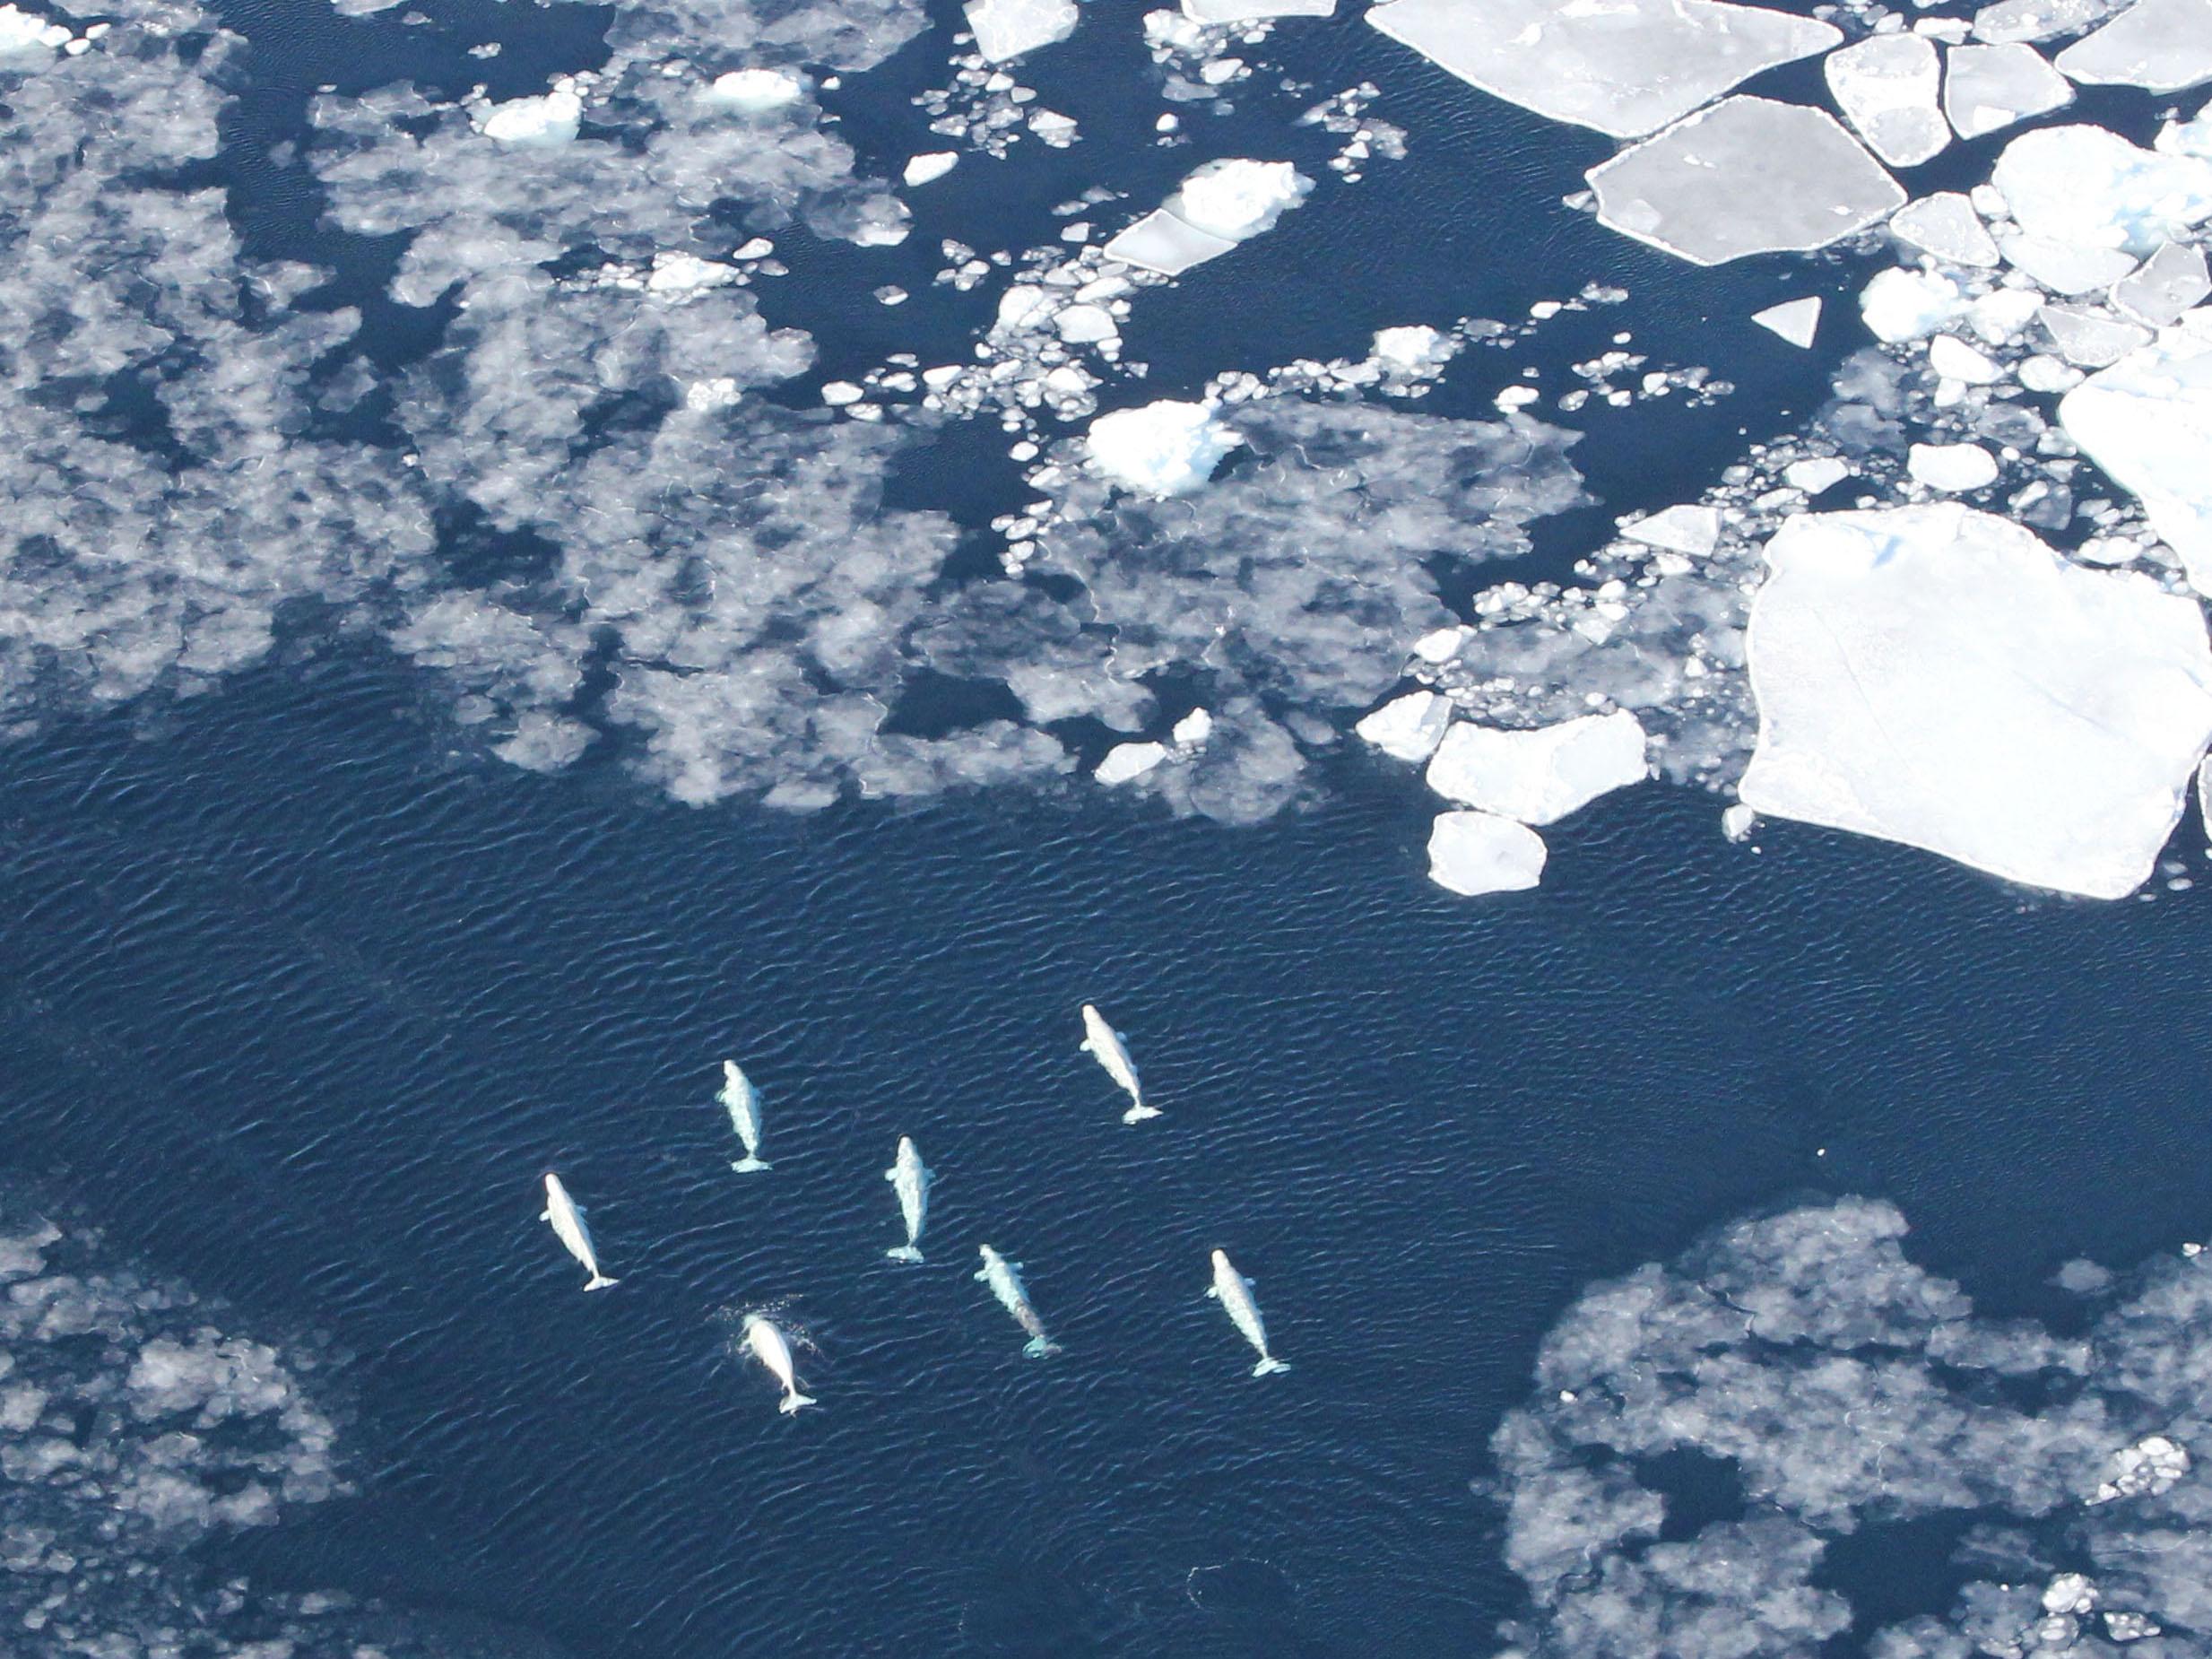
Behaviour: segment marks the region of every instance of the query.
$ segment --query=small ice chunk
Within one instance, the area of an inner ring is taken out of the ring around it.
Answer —
[[[1693,504],[1677,504],[1637,521],[1623,521],[1618,525],[1621,537],[1659,549],[1699,558],[1711,553],[1718,540],[1721,528],[1720,513],[1713,507]]]
[[[655,255],[645,284],[647,292],[672,297],[687,296],[714,288],[730,285],[737,281],[740,274],[732,266],[680,252],[664,252]]]
[[[967,0],[965,17],[975,37],[977,49],[989,62],[1001,63],[1070,37],[1079,22],[1079,11],[1072,0]]]
[[[1929,350],[1930,364],[1939,375],[1971,385],[1992,385],[2003,376],[1999,366],[1986,355],[1956,336],[1946,334],[1930,340]]]
[[[2013,342],[2034,318],[2043,301],[2041,294],[2032,288],[2012,289],[1998,288],[1973,301],[1966,308],[1965,317],[1973,332],[1984,341],[1997,345]]]
[[[1973,267],[1992,267],[1999,263],[1999,250],[1966,195],[1957,192],[1939,192],[1907,204],[1890,219],[1889,230],[1902,240],[1946,262]]]
[[[1937,47],[1918,34],[1899,33],[1871,36],[1830,54],[1823,65],[1828,86],[1845,118],[1876,154],[1894,167],[1916,166],[1931,159],[1947,146],[1951,135],[1939,107],[1940,67]]]
[[[1237,243],[1195,228],[1163,208],[1147,214],[1107,243],[1104,250],[1107,257],[1171,276],[1232,250]]]
[[[484,135],[503,145],[518,148],[553,148],[567,144],[577,137],[583,104],[576,93],[562,87],[540,96],[521,98],[490,106],[476,125]]]
[[[1417,764],[1427,760],[1435,751],[1452,717],[1450,700],[1429,691],[1417,691],[1395,699],[1362,718],[1355,726],[1356,734],[1364,741],[1396,760]]]
[[[1372,355],[1380,361],[1405,370],[1418,370],[1444,360],[1453,354],[1456,343],[1446,339],[1435,328],[1426,325],[1406,325],[1378,330],[1373,337]]]
[[[1758,812],[1904,842],[2029,885],[2112,899],[2147,879],[2181,813],[2182,792],[2212,733],[2212,652],[2197,602],[2161,592],[2150,580],[2071,566],[2025,527],[1947,502],[1876,510],[1798,515],[1771,539],[1765,552],[1771,573],[1754,600],[1748,638],[1750,678],[1760,721],[1757,747],[1739,796]]]
[[[2120,249],[2057,240],[2031,235],[2011,234],[2002,238],[1999,249],[2005,260],[2047,289],[2062,295],[2074,295],[2109,286],[2134,270],[2136,257]]]
[[[1218,421],[1210,404],[1165,400],[1101,415],[1091,422],[1085,442],[1093,469],[1115,483],[1146,495],[1161,498],[1190,492],[1205,485],[1220,459],[1243,440]]]
[[[821,391],[822,403],[832,407],[844,407],[858,403],[864,395],[863,387],[854,383],[842,381],[832,381],[824,385]]]
[[[2212,343],[2176,327],[2074,387],[2061,401],[2057,413],[2066,432],[2114,482],[2138,497],[2156,533],[2179,554],[2189,580],[2200,593],[2212,594]]]
[[[1201,707],[1192,710],[1176,722],[1171,729],[1171,737],[1179,748],[1188,751],[1200,749],[1209,741],[1215,723],[1210,711]]]
[[[1956,493],[1984,488],[1997,478],[1999,470],[1996,459],[1986,448],[1970,442],[1942,445],[1915,444],[1909,447],[1907,470],[1914,480],[1936,491]]]
[[[2141,256],[2212,215],[2212,163],[2193,156],[2146,151],[2101,126],[2073,125],[2034,130],[2009,141],[1991,175],[2023,231],[2048,241],[2091,249],[2117,249]]]
[[[1971,139],[1998,131],[2022,119],[2065,106],[2073,100],[2072,86],[2031,45],[2017,43],[1957,47],[1948,53],[1943,94],[1945,113],[1962,137]]]
[[[1783,469],[1783,478],[1789,485],[1801,491],[1809,497],[1817,496],[1852,474],[1853,470],[1849,463],[1836,457],[1814,457],[1792,463]]]
[[[2118,1498],[2160,1495],[2170,1490],[2191,1471],[2191,1458],[2184,1446],[2164,1435],[2152,1435],[2112,1455],[2109,1474],[2088,1500],[2093,1506]]]
[[[1954,282],[1938,273],[1894,268],[1878,273],[1861,292],[1860,304],[1863,321],[1877,338],[1891,344],[1928,335],[1949,325],[1966,311],[1968,301]]]
[[[1750,320],[1791,344],[1808,350],[1815,339],[1823,305],[1821,296],[1814,295],[1780,303],[1754,313]]]
[[[769,239],[754,237],[733,251],[732,257],[741,260],[758,260],[767,258],[774,253],[774,244]]]
[[[1614,0],[1602,5],[1578,0],[1391,0],[1366,13],[1372,25],[1481,90],[1549,118],[1587,126],[1618,138],[1645,135],[1696,109],[1754,74],[1826,49],[1842,40],[1841,31],[1826,23],[1774,10],[1701,0]]]
[[[2130,85],[2159,93],[2173,92],[2212,78],[2212,0],[2138,0],[2137,4],[2059,55],[2057,67],[2076,81],[2086,83]]]
[[[1977,11],[1973,20],[1973,33],[1979,39],[1992,43],[2039,40],[2075,32],[2109,14],[2121,0],[1999,0]]]
[[[2042,1595],[2042,1604],[2046,1613],[2086,1614],[2094,1609],[2099,1597],[2096,1586],[2084,1575],[2078,1573],[2062,1573],[2053,1576]]]
[[[1618,230],[1700,265],[1713,265],[1758,253],[1817,249],[1885,219],[1906,200],[1904,192],[1838,122],[1823,111],[1760,98],[1736,95],[1702,111],[1590,170],[1586,176],[1597,196],[1599,219]]]
[[[959,155],[952,152],[937,152],[917,154],[910,158],[906,164],[902,175],[904,183],[910,187],[927,183],[950,172],[958,163]]]
[[[2084,369],[2101,369],[2111,365],[2152,339],[2151,330],[2095,311],[2059,304],[2040,307],[2037,317],[2067,361]]]
[[[1448,800],[1532,825],[1553,823],[1604,794],[1643,780],[1648,774],[1645,733],[1634,714],[1622,710],[1529,730],[1511,730],[1460,722],[1444,734],[1425,775],[1429,788]]]
[[[1725,808],[1722,815],[1722,825],[1724,837],[1731,842],[1741,842],[1748,838],[1756,827],[1757,814],[1754,809],[1739,802]]]
[[[1428,845],[1431,880],[1452,891],[1465,896],[1527,890],[1537,886],[1548,855],[1541,838],[1524,825],[1480,811],[1460,811],[1440,813],[1435,820]]]
[[[1166,746],[1155,741],[1120,743],[1108,751],[1093,772],[1094,781],[1110,786],[1127,782],[1149,771],[1167,759],[1169,752]]]
[[[2114,284],[2110,296],[2114,305],[2126,315],[2157,328],[2169,326],[2212,292],[2212,280],[2208,280],[2204,253],[2195,247],[2169,241],[2162,244],[2136,273]]]
[[[1330,17],[1334,13],[1335,0],[1181,0],[1183,13],[1193,22],[1203,25],[1234,24],[1282,17]]]
[[[722,74],[707,87],[707,100],[722,108],[745,114],[761,114],[787,107],[802,99],[804,89],[798,78],[778,70],[750,68]]]
[[[73,43],[71,31],[65,27],[10,4],[0,5],[0,66],[18,70],[50,60],[55,52]]]
[[[2039,393],[2054,394],[2064,392],[2081,383],[2085,378],[2082,370],[2066,363],[2060,358],[2044,354],[2036,354],[2025,359],[2018,367],[2018,378],[2024,388]]]
[[[1289,163],[1228,159],[1208,162],[1187,176],[1164,206],[1191,227],[1231,242],[1245,240],[1271,230],[1284,212],[1298,204],[1314,186]]]
[[[1099,305],[1082,303],[1066,307],[1054,317],[1054,326],[1061,339],[1070,343],[1091,343],[1116,338],[1119,333],[1118,326],[1110,311]]]

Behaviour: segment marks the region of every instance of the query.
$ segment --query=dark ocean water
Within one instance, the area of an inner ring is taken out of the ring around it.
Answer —
[[[0,1041],[10,1057],[0,1126],[10,1165],[98,1216],[117,1243],[279,1327],[322,1330],[343,1351],[357,1494],[217,1557],[266,1580],[494,1616],[592,1659],[690,1659],[764,1648],[804,1653],[1463,1655],[1514,1600],[1478,1479],[1488,1429],[1524,1390],[1534,1342],[1582,1282],[1661,1254],[1742,1209],[1813,1190],[1887,1194],[1916,1224],[1917,1250],[1995,1307],[2034,1307],[2050,1270],[2080,1252],[2121,1264],[2202,1227],[2211,946],[2198,891],[2107,907],[2026,898],[1910,852],[1783,827],[1756,853],[1722,841],[1712,800],[1652,788],[1614,799],[1561,833],[1541,891],[1480,905],[1450,899],[1420,869],[1420,811],[1397,777],[1348,765],[1334,805],[1247,831],[1071,803],[988,797],[900,813],[862,803],[809,819],[657,805],[613,772],[540,781],[443,754],[391,668],[342,660],[259,675],[160,721],[84,725],[0,756]],[[820,1410],[781,1418],[765,1375],[729,1357],[719,1310],[783,1299],[820,1346],[801,1363]],[[1125,1129],[1111,1083],[1075,1047],[1085,998],[1125,1029],[1165,1119]],[[922,1268],[881,1258],[899,1235],[883,1171],[898,1134],[913,1134],[940,1177]],[[1216,1244],[1253,1277],[1288,1375],[1265,1380],[1203,1288]],[[970,1272],[985,1240],[1018,1258],[1065,1355],[1040,1364]],[[548,1167],[588,1205],[615,1291],[592,1296],[536,1217]],[[767,1095],[769,1175],[734,1177],[716,1062],[741,1056]]]

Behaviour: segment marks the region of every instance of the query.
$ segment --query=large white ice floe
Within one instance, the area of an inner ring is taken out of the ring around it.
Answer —
[[[1992,169],[1991,181],[2024,232],[2051,244],[2141,256],[2212,215],[2212,163],[2193,155],[2147,151],[2102,127],[2069,125],[2031,131],[2009,142]]]
[[[1956,493],[1982,489],[1996,480],[1999,470],[1995,457],[1982,446],[1972,443],[1939,444],[1912,444],[1908,452],[1908,474],[1915,481],[1939,492]]]
[[[1817,249],[1885,219],[1905,201],[1905,193],[1839,123],[1821,110],[1743,95],[1731,98],[1626,151],[1587,173],[1603,223],[1699,265],[1715,265],[1757,253]]]
[[[1752,605],[1747,648],[1760,731],[1739,797],[1763,815],[1802,820],[1916,846],[2013,881],[2091,897],[2121,898],[2145,881],[2181,813],[2183,789],[2212,732],[2212,658],[2199,607],[2138,577],[2095,572],[2065,562],[2025,527],[1954,503],[1798,516],[1765,548],[1770,573]]]
[[[1822,65],[1826,79],[1844,117],[1875,153],[1893,166],[1913,167],[1931,159],[1947,146],[1952,135],[1939,102],[1942,71],[1934,42],[1916,34],[1900,33],[1869,37],[1831,54]]]
[[[2077,31],[2112,13],[2125,0],[1999,0],[1975,12],[1973,26],[1974,38],[1987,42],[2034,41]]]
[[[1966,195],[1956,192],[1939,192],[1910,202],[1893,216],[1888,225],[1893,234],[1911,246],[1951,264],[1990,268],[1999,264],[1999,249]]]
[[[2070,390],[2059,405],[2060,421],[2069,436],[2115,481],[2139,499],[2154,529],[2180,556],[2190,580],[2200,592],[2212,594],[2212,343],[2186,326],[2172,328]]]
[[[1433,790],[1453,802],[1532,825],[1547,825],[1572,813],[1600,795],[1643,780],[1648,774],[1645,731],[1632,713],[1618,711],[1534,729],[1513,730],[1460,722],[1445,733],[1428,767],[1425,779]]]
[[[2136,4],[2060,54],[2057,67],[2078,83],[2132,85],[2160,93],[2173,92],[2212,78],[2212,0],[2141,0]]]
[[[487,107],[478,117],[480,131],[496,142],[512,147],[550,148],[566,144],[577,137],[583,104],[576,93],[566,89],[557,89],[543,95],[513,100]]]
[[[989,62],[1001,63],[1066,39],[1074,30],[1080,18],[1074,0],[969,0],[965,9],[967,22],[975,36],[977,49]]]
[[[1622,138],[1646,135],[1677,120],[1757,73],[1826,49],[1841,40],[1841,32],[1829,24],[1771,10],[1700,0],[1392,0],[1366,13],[1373,25],[1482,90],[1539,114]]]
[[[1544,842],[1535,831],[1514,821],[1477,810],[1443,812],[1435,819],[1428,846],[1431,879],[1447,890],[1466,896],[1526,890],[1537,886],[1548,856]]]
[[[1398,697],[1361,719],[1354,728],[1361,739],[1395,759],[1414,763],[1425,762],[1436,749],[1452,717],[1452,706],[1448,699],[1424,689]]]
[[[2072,86],[2031,46],[2022,43],[1955,47],[1947,60],[1943,99],[1946,116],[1963,138],[1973,139],[2071,102]]]
[[[1220,459],[1241,441],[1236,433],[1219,422],[1210,404],[1165,400],[1100,415],[1091,423],[1085,441],[1089,463],[1099,474],[1123,487],[1154,498],[1184,494],[1203,486]]]
[[[1163,205],[1117,235],[1104,249],[1107,257],[1174,276],[1272,228],[1283,213],[1297,205],[1312,189],[1314,182],[1288,163],[1235,158],[1209,162],[1192,171]]]

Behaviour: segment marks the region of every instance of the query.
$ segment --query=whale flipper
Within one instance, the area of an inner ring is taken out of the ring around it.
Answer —
[[[594,1273],[584,1287],[585,1290],[589,1291],[611,1288],[619,1283],[619,1280],[600,1274]]]
[[[1288,1362],[1265,1356],[1254,1367],[1251,1375],[1256,1377],[1286,1371],[1290,1368]]]
[[[731,1167],[733,1171],[743,1173],[764,1171],[772,1168],[771,1164],[754,1156],[749,1155],[742,1160],[732,1162]]]
[[[1063,1352],[1061,1346],[1040,1334],[1024,1345],[1024,1356],[1040,1359]]]
[[[903,1245],[887,1250],[886,1255],[889,1259],[906,1263],[921,1263],[924,1259],[922,1252],[913,1245]]]
[[[795,1414],[802,1407],[819,1403],[814,1398],[794,1392],[785,1395],[779,1403],[778,1409],[782,1414]]]
[[[1161,1109],[1139,1102],[1134,1104],[1123,1114],[1122,1120],[1124,1125],[1132,1125],[1163,1116]]]

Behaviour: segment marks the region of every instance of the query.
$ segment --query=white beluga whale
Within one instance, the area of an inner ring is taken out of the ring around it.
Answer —
[[[1262,1316],[1252,1294],[1251,1283],[1237,1272],[1224,1251],[1218,1248],[1211,1252],[1213,1281],[1205,1294],[1220,1301],[1237,1328],[1261,1357],[1252,1374],[1258,1377],[1288,1369],[1288,1363],[1271,1357]]]
[[[777,1408],[783,1414],[793,1414],[804,1406],[818,1403],[813,1398],[799,1392],[795,1380],[794,1360],[788,1341],[781,1329],[768,1317],[759,1313],[749,1313],[742,1322],[742,1339],[747,1348],[782,1385],[784,1393]]]
[[[1123,1039],[1094,1006],[1087,1003],[1081,1009],[1086,1035],[1080,1050],[1092,1054],[1112,1079],[1130,1095],[1132,1104],[1123,1115],[1123,1124],[1132,1124],[1162,1115],[1158,1109],[1144,1103],[1138,1074]]]
[[[924,1259],[917,1246],[926,1221],[929,1190],[933,1173],[924,1166],[913,1139],[902,1135],[898,1144],[894,1166],[885,1172],[885,1178],[893,1185],[906,1232],[906,1242],[886,1252],[890,1260],[919,1264]]]
[[[1020,1264],[1009,1262],[986,1243],[979,1247],[983,1266],[974,1278],[988,1285],[1003,1307],[1030,1337],[1023,1351],[1028,1357],[1040,1358],[1063,1351],[1058,1344],[1049,1339],[1038,1316],[1029,1302],[1019,1274]]]
[[[724,1083],[716,1099],[727,1108],[733,1130],[746,1154],[742,1160],[733,1161],[731,1168],[737,1172],[750,1173],[769,1169],[771,1165],[757,1157],[762,1132],[759,1093],[737,1064],[726,1060],[723,1062]]]
[[[544,1177],[546,1207],[540,1219],[549,1223],[564,1247],[590,1275],[584,1289],[588,1291],[612,1287],[619,1281],[602,1273],[586,1220],[584,1208],[574,1202],[558,1175],[549,1171]]]

